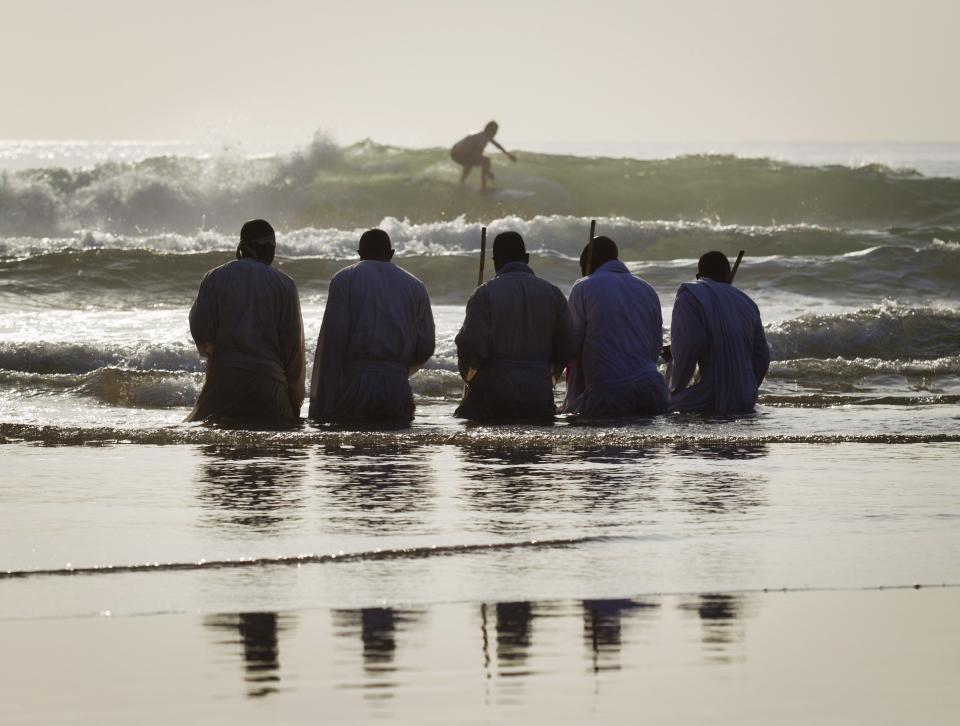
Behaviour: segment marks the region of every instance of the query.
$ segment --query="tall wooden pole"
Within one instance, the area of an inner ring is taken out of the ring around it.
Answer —
[[[585,276],[590,274],[592,272],[593,252],[594,248],[593,244],[593,240],[596,234],[596,229],[597,223],[596,219],[591,220],[587,249],[586,260],[586,269],[582,271]]]
[[[480,256],[479,267],[478,286],[482,285],[484,281],[484,270],[486,251],[487,230],[485,226],[481,228]]]
[[[745,250],[740,250],[730,274],[728,279],[728,283],[732,284],[736,275],[741,262],[744,255]]]

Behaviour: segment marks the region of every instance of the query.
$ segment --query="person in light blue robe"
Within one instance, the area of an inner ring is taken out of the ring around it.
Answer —
[[[671,361],[669,375],[672,410],[732,414],[745,413],[753,410],[757,400],[759,387],[767,372],[770,361],[770,353],[758,307],[750,297],[730,284],[730,264],[721,252],[709,252],[700,257],[696,282],[682,284],[678,290],[671,322]],[[694,373],[699,368],[699,380],[694,381]]]
[[[618,248],[612,239],[601,236],[593,239],[585,248],[581,257],[581,269],[588,274],[573,285],[569,299],[576,353],[569,367],[569,376],[563,412],[594,416],[654,415],[668,411],[668,391],[664,378],[657,369],[657,361],[662,349],[663,328],[660,300],[653,288],[646,282],[632,275],[624,263],[618,259]]]
[[[414,403],[408,378],[433,355],[435,343],[435,328],[428,293],[422,282],[391,261],[394,253],[388,236],[383,230],[375,229],[362,234],[358,251],[361,261],[339,271],[332,279],[317,344],[311,383],[309,417],[317,422],[378,422],[407,423],[414,418]]]

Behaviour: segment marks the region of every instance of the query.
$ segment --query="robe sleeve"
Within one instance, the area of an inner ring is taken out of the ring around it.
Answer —
[[[569,297],[568,307],[571,319],[571,329],[574,357],[580,355],[583,349],[586,329],[586,320],[585,299],[583,291],[584,287],[583,283],[579,282],[574,284]]]
[[[282,360],[284,364],[290,400],[295,411],[299,414],[305,395],[305,352],[303,324],[298,292],[295,284],[291,280],[289,292],[282,304],[279,335]]]
[[[768,370],[771,356],[769,346],[765,336],[762,322],[758,315],[754,336],[754,347],[752,359],[752,365],[758,388],[766,376]]]
[[[552,338],[551,362],[554,372],[560,373],[574,356],[577,349],[575,343],[571,313],[566,299],[560,291],[556,289],[556,314]]]
[[[349,341],[350,321],[349,298],[349,274],[341,272],[332,279],[318,337],[311,383],[309,418],[322,421],[328,419],[334,409],[341,384],[345,358]]]
[[[197,297],[190,310],[189,319],[191,334],[201,356],[209,356],[212,352],[212,344],[216,337],[217,323],[216,306],[212,297],[210,288],[212,284],[208,273],[201,282]]]
[[[461,375],[465,380],[470,368],[479,369],[490,356],[490,324],[491,312],[485,288],[481,287],[473,293],[467,303],[464,323],[455,339],[458,357],[458,368]]]
[[[418,303],[417,335],[414,353],[413,367],[420,367],[433,355],[435,347],[435,328],[431,305],[425,289]]]
[[[578,401],[585,391],[585,383],[582,366],[582,354],[585,341],[586,327],[586,318],[585,303],[582,283],[575,283],[571,291],[568,306],[571,319],[574,354],[568,364],[568,372],[564,405],[564,412],[575,412]]]
[[[694,373],[697,364],[707,350],[708,340],[707,332],[702,310],[694,295],[681,289],[678,293],[674,306],[671,325],[671,340],[672,370],[669,385],[672,394],[687,387]]]

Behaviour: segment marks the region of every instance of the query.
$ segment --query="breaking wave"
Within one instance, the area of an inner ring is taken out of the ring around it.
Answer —
[[[69,374],[84,373],[107,368],[144,371],[198,372],[204,370],[204,364],[194,346],[186,343],[176,343],[157,345],[88,344],[45,342],[13,343],[0,343],[0,370],[42,374]]]
[[[863,358],[898,359],[938,358],[957,354],[960,346],[960,312],[954,309],[931,307],[909,307],[887,303],[854,312],[831,315],[809,315],[773,324],[767,332],[774,360],[805,358],[831,359],[838,356],[849,359]]]
[[[855,168],[840,166],[801,166],[765,158],[749,159],[720,155],[693,155],[664,160],[598,158],[522,153],[518,165],[498,165],[499,190],[487,196],[457,182],[458,171],[443,149],[404,149],[365,142],[342,148],[321,137],[297,153],[249,160],[227,155],[210,159],[164,156],[128,163],[109,162],[84,170],[45,168],[3,174],[0,183],[0,236],[55,236],[83,227],[118,233],[153,231],[188,233],[211,228],[234,233],[239,221],[260,214],[284,229],[369,227],[388,217],[402,217],[418,223],[449,219],[487,220],[512,216],[528,219],[541,215],[678,220],[718,220],[737,225],[802,224],[870,228],[895,226],[955,227],[960,221],[960,181],[871,165]]]
[[[807,226],[751,227],[606,218],[600,220],[602,231],[615,237],[631,270],[653,284],[667,301],[680,282],[690,278],[697,258],[705,249],[748,250],[739,280],[752,292],[788,293],[833,299],[882,297],[892,290],[903,296],[934,298],[946,296],[960,274],[960,247],[938,239],[922,242],[886,233],[829,229]],[[72,308],[94,305],[118,308],[190,305],[204,272],[232,258],[235,238],[218,234],[133,236],[86,233],[70,238],[0,238],[0,297],[20,308],[26,303]],[[379,224],[390,232],[401,265],[425,282],[435,303],[463,303],[475,287],[480,227],[462,219],[418,225],[389,218]],[[277,266],[294,278],[303,296],[323,296],[334,273],[355,259],[360,230],[302,229],[283,237]],[[568,290],[579,274],[577,261],[589,228],[589,219],[551,216],[528,219],[504,218],[491,221],[490,232],[513,228],[526,235],[536,273]]]

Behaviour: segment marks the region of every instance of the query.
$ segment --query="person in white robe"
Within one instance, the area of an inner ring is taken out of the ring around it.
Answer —
[[[276,250],[275,232],[266,220],[252,220],[243,225],[235,260],[209,271],[204,277],[189,316],[191,334],[201,355],[208,360],[205,381],[196,404],[186,420],[257,425],[286,425],[297,421],[304,398],[305,361],[302,319],[297,288],[291,277],[271,266]]]
[[[655,415],[666,412],[669,406],[667,385],[657,366],[663,343],[662,312],[659,297],[650,285],[632,274],[618,256],[618,248],[612,239],[600,235],[587,244],[581,256],[581,269],[587,275],[574,284],[569,297],[569,307],[572,319],[575,354],[568,368],[569,374],[563,412],[591,416]]]
[[[317,345],[311,383],[309,417],[319,422],[380,421],[394,423],[407,423],[414,418],[414,402],[408,378],[433,355],[435,343],[435,330],[429,296],[422,282],[391,261],[394,254],[388,234],[378,228],[364,232],[359,243],[360,262],[338,271],[331,281]]]
[[[671,356],[670,373],[671,409],[677,411],[699,411],[722,414],[735,414],[753,411],[760,387],[769,367],[770,353],[758,307],[750,297],[730,284],[730,263],[721,252],[709,252],[700,257],[696,282],[682,284],[678,290],[671,322]],[[693,382],[695,369],[699,369],[699,381]]]
[[[454,416],[470,419],[552,419],[556,412],[553,394],[554,381],[562,372],[573,352],[570,315],[564,295],[556,286],[536,276],[530,266],[522,237],[517,232],[504,232],[495,237],[492,254],[497,275],[478,288],[468,300],[464,322],[456,338],[459,371],[468,385],[463,399]]]

